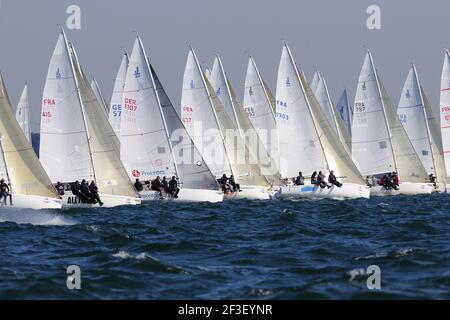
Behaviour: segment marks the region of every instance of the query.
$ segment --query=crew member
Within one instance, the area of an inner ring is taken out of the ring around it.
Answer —
[[[136,191],[140,192],[143,191],[143,186],[141,182],[140,183],[139,179],[136,179],[135,184],[134,182],[134,186],[136,190]]]
[[[169,192],[174,199],[178,198],[178,196],[180,189],[178,187],[178,183],[175,176],[173,176],[171,180],[169,182]]]
[[[336,177],[333,170],[331,170],[329,174],[328,181],[331,185],[334,185],[340,188],[342,187],[342,183],[339,182]]]
[[[0,203],[3,197],[4,201],[4,205],[8,204],[7,203],[7,198],[9,197],[11,207],[13,205],[12,202],[12,194],[10,193],[10,189],[7,183],[5,183],[4,179],[1,179],[0,182]]]
[[[305,179],[302,174],[302,172],[299,172],[299,174],[296,178],[294,182],[295,185],[304,185],[304,181]]]
[[[101,200],[98,193],[98,188],[95,183],[96,182],[92,181],[91,182],[89,186],[89,190],[92,195],[93,198],[98,202],[100,206],[103,206],[104,203]]]

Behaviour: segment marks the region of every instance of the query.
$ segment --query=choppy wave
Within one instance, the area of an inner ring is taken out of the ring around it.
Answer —
[[[60,213],[41,211],[0,212],[0,299],[74,298],[73,293],[66,291],[64,278],[67,265],[80,265],[84,283],[89,283],[75,297],[91,299],[336,299],[425,298],[450,299],[450,284],[448,280],[450,267],[450,248],[448,244],[450,203],[447,195],[411,197],[389,197],[343,201],[232,201],[214,205],[165,203],[151,204],[145,206],[95,210],[72,210]],[[369,290],[366,285],[367,268],[372,265],[380,267],[382,288],[378,291]]]

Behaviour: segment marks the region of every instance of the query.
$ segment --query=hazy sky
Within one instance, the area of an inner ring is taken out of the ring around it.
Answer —
[[[65,11],[69,5],[75,4],[81,7],[81,30],[67,30],[68,37],[76,46],[79,57],[87,73],[97,78],[105,97],[109,101],[115,77],[124,49],[131,50],[136,31],[141,35],[147,52],[175,106],[179,106],[188,42],[194,46],[201,63],[211,64],[214,53],[220,53],[228,75],[238,92],[242,95],[248,53],[253,54],[263,76],[275,94],[276,77],[283,40],[288,42],[296,60],[310,79],[314,70],[318,67],[326,79],[335,103],[344,87],[348,88],[352,99],[364,56],[364,45],[371,49],[383,81],[393,101],[396,105],[411,62],[415,62],[421,79],[435,110],[438,110],[440,76],[443,59],[443,48],[450,45],[450,0],[418,1],[414,0],[378,1],[354,0],[325,0],[303,1],[278,0],[274,1],[240,0],[217,1],[213,0],[169,0],[159,1],[129,0],[125,1],[87,0],[74,1],[56,0],[0,0],[0,64],[11,100],[15,108],[25,81],[29,83],[32,114],[32,131],[38,131],[40,119],[41,98],[49,61],[58,37],[58,24],[65,26],[68,15]],[[368,30],[366,26],[366,9],[372,3],[381,7],[381,30]]]

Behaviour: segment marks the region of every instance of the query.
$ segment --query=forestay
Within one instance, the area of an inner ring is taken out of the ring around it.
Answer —
[[[100,87],[96,79],[94,78],[93,78],[90,84],[90,86],[95,95],[96,100],[101,104],[102,109],[107,116],[108,117],[109,110],[106,102],[100,89]]]

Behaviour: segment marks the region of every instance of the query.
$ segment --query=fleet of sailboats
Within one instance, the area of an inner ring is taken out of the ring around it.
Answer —
[[[24,88],[14,114],[0,73],[0,177],[8,187],[11,198],[5,192],[0,199],[0,206],[12,208],[51,209],[78,207],[99,207],[101,203],[82,201],[73,188],[75,181],[95,182],[104,207],[139,204],[146,201],[220,202],[227,199],[263,200],[273,198],[368,198],[372,196],[401,194],[409,195],[448,191],[450,171],[450,53],[446,49],[441,79],[440,104],[440,121],[436,117],[428,100],[414,64],[410,69],[403,87],[398,107],[394,107],[382,82],[371,53],[367,51],[359,78],[353,105],[345,88],[335,105],[326,81],[318,69],[309,85],[302,69],[296,62],[287,44],[283,45],[278,71],[275,98],[260,72],[253,57],[249,55],[242,104],[218,54],[210,69],[201,67],[193,48],[189,47],[183,78],[180,110],[176,110],[150,61],[140,37],[136,37],[131,54],[124,53],[115,80],[111,101],[106,100],[96,79],[88,80],[73,45],[62,30],[51,58],[42,98],[39,160],[32,149],[28,85]],[[166,190],[154,189],[151,182],[158,178],[176,179],[180,192],[175,198]],[[333,173],[342,184],[318,185],[311,179],[319,172],[326,176]],[[388,175],[397,176],[400,182],[398,188],[386,188],[381,181]],[[234,178],[234,189],[226,189],[222,183],[225,176]],[[299,172],[305,179],[303,184],[293,183]]]

